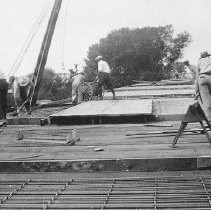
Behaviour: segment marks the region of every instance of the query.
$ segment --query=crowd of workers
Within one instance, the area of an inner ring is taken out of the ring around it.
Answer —
[[[201,52],[200,58],[198,62],[197,67],[190,65],[188,61],[184,62],[185,69],[184,73],[184,77],[191,80],[195,81],[195,94],[196,98],[200,98],[206,115],[209,121],[211,121],[211,55],[207,51]],[[18,114],[20,111],[20,107],[25,101],[24,105],[27,112],[30,113],[30,108],[29,101],[27,101],[27,97],[31,94],[29,92],[33,84],[32,84],[29,78],[25,77],[10,77],[8,84],[4,73],[0,69],[0,120],[6,120],[7,106],[7,97],[8,87],[12,88],[13,92],[14,99],[15,105],[15,109],[14,114]],[[111,77],[111,69],[108,63],[104,61],[102,56],[97,56],[95,59],[98,65],[98,72],[94,82],[97,82],[97,88],[99,89],[105,86],[111,91],[114,99],[115,99],[115,92],[112,84]],[[72,101],[75,102],[77,95],[77,88],[80,84],[84,82],[85,76],[83,71],[76,72],[72,71],[71,74],[72,80]]]
[[[14,110],[13,115],[18,115],[22,108],[25,107],[26,112],[30,115],[30,101],[29,99],[31,88],[33,85],[31,81],[28,77],[17,77],[11,76],[9,79],[9,83],[7,82],[5,74],[0,70],[0,120],[2,121],[6,121],[7,107],[7,100],[8,88],[12,89],[13,96],[14,100]],[[103,60],[102,56],[98,56],[96,57],[96,61],[98,64],[98,72],[94,82],[96,83],[96,88],[94,89],[102,89],[102,87],[107,87],[107,89],[111,91],[113,95],[113,99],[115,99],[115,94],[111,79],[111,69],[109,65],[106,61]],[[70,76],[72,79],[72,100],[73,104],[77,100],[77,103],[81,101],[77,98],[77,89],[80,84],[84,83],[85,79],[85,75],[83,70],[79,70],[81,71],[70,71]],[[102,100],[102,92],[101,90],[100,97]]]

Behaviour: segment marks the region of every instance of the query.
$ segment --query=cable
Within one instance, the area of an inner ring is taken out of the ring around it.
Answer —
[[[66,36],[66,32],[67,18],[68,10],[69,0],[66,1],[65,14],[64,23],[63,32],[63,36],[62,51],[62,69],[65,70],[64,59],[65,45]]]
[[[37,33],[40,26],[43,22],[46,17],[48,9],[49,9],[50,1],[51,0],[49,0],[45,7],[43,8],[41,13],[37,20],[36,20],[34,25],[31,30],[28,37],[25,42],[16,59],[9,72],[9,75],[11,75],[15,74],[18,69],[19,68],[22,61],[24,57],[24,56],[28,50],[33,39]]]

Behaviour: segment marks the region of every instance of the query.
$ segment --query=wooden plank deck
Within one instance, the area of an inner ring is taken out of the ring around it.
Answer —
[[[189,90],[193,90],[194,88],[194,86],[192,85],[178,85],[158,86],[156,85],[152,86],[154,85],[148,86],[143,86],[134,85],[130,86],[117,88],[115,90],[116,92],[123,91],[132,91],[143,90],[141,91],[148,90],[161,90],[159,91],[166,90],[185,90],[183,89]]]
[[[169,90],[165,89],[167,90],[161,90],[163,91],[157,90],[141,90],[131,91],[127,90],[123,91],[117,91],[116,94],[117,99],[121,99],[138,98],[152,98],[169,97],[190,97],[193,95],[194,91],[191,89],[184,89],[178,90],[180,89],[173,90]],[[112,97],[112,93],[110,92],[105,92],[104,97],[106,99],[111,99]]]
[[[110,125],[73,126],[7,126],[0,134],[1,142],[0,151],[0,169],[4,171],[19,170],[62,170],[75,171],[118,170],[122,171],[131,170],[135,171],[158,170],[193,170],[202,167],[211,167],[211,150],[204,134],[196,133],[185,133],[179,140],[177,149],[171,149],[171,143],[176,133],[161,133],[164,131],[174,131],[179,128],[179,122],[167,122],[173,127],[160,127],[146,126],[142,124]],[[67,135],[72,129],[76,129],[76,135],[82,139],[73,146],[66,145],[66,139]],[[24,140],[17,140],[17,133],[22,128],[24,135]],[[132,132],[133,133],[142,132],[142,135],[130,136],[125,135]],[[200,128],[199,124],[193,124],[189,128]],[[46,163],[46,169],[37,169]],[[55,162],[54,169],[47,167]],[[95,151],[96,148],[101,148],[103,151]],[[161,134],[154,134],[155,131],[159,131]],[[71,167],[67,166],[69,163]]]
[[[172,85],[164,86],[166,85],[161,86],[157,86],[153,85],[149,86],[140,86],[135,85],[131,86],[118,88],[115,89],[117,99],[121,99],[148,98],[156,98],[171,97],[169,98],[176,97],[190,97],[193,95],[194,91],[194,86],[192,85]],[[110,99],[113,97],[112,96],[111,92],[105,92],[104,97],[106,99]]]

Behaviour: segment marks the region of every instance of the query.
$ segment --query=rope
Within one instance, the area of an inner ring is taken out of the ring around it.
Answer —
[[[69,0],[66,1],[65,10],[64,24],[63,31],[63,36],[62,51],[62,69],[65,70],[64,60],[65,46],[66,34],[66,30],[67,20],[68,8]]]
[[[43,22],[46,17],[47,11],[49,8],[50,0],[43,9],[41,13],[37,20],[36,20],[34,25],[31,30],[28,37],[25,42],[16,59],[9,72],[8,76],[15,74],[18,69],[19,68],[22,61],[24,57],[24,56],[27,52],[33,39],[37,33],[40,26]]]

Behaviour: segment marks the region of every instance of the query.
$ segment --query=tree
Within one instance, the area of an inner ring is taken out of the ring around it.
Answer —
[[[41,84],[38,94],[38,100],[48,99],[53,101],[63,99],[70,97],[71,97],[71,81],[69,80],[64,81],[64,80],[60,75],[56,74],[54,70],[47,68],[46,68],[43,73]],[[32,78],[33,73],[29,75],[29,78]]]
[[[86,62],[86,71],[88,80],[92,80],[96,73],[97,66],[95,58],[99,54],[103,56],[106,61],[110,64],[113,70],[112,73],[116,87],[128,85],[132,84],[134,80],[160,80],[169,77],[173,64],[177,59],[182,57],[183,50],[191,41],[191,37],[189,33],[185,32],[178,34],[174,37],[173,28],[170,24],[166,26],[137,28],[135,29],[124,28],[112,31],[104,38],[100,39],[99,43],[90,46]]]

